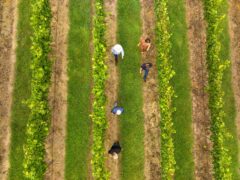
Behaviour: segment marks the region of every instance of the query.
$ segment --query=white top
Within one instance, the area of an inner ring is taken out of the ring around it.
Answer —
[[[117,45],[113,46],[111,50],[114,55],[117,55],[122,54],[122,59],[124,56],[124,51],[121,45],[119,44],[115,44]]]
[[[119,159],[118,158],[118,154],[116,153],[114,153],[113,158],[115,160]]]
[[[121,115],[122,111],[121,110],[117,110],[116,114],[119,115]]]

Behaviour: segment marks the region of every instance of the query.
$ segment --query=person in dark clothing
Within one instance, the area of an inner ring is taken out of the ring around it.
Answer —
[[[118,155],[121,151],[121,147],[119,141],[118,141],[114,142],[114,143],[111,148],[108,152],[109,154],[113,156],[114,159],[117,159],[118,157]]]
[[[140,73],[141,75],[143,70],[144,71],[144,75],[143,78],[145,83],[149,72],[149,70],[152,66],[152,63],[145,63],[143,64],[142,64],[140,69]]]
[[[124,110],[123,107],[118,106],[117,101],[116,103],[115,101],[114,106],[111,111],[113,114],[120,115],[122,114]]]

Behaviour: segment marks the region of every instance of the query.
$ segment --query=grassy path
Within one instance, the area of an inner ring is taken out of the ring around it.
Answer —
[[[195,172],[194,174],[196,178],[203,179],[212,178],[212,171],[211,166],[212,162],[211,158],[210,127],[210,121],[208,105],[208,94],[206,90],[207,82],[207,76],[206,53],[206,30],[203,11],[203,5],[201,1],[195,0],[186,0],[186,16],[188,27],[189,58],[191,83],[192,105],[192,122],[194,138],[194,147],[193,151],[195,166]],[[179,177],[181,177],[185,174],[183,174]]]
[[[175,70],[176,74],[173,79],[174,89],[176,93],[177,97],[173,102],[177,110],[173,115],[174,123],[174,128],[176,129],[176,133],[174,136],[175,154],[176,166],[175,179],[193,179],[194,175],[194,169],[192,149],[193,139],[192,133],[191,102],[191,95],[190,97],[191,87],[189,75],[189,53],[187,41],[187,29],[185,17],[185,8],[184,4],[186,1],[180,0],[178,1],[169,1],[169,11],[170,21],[172,25],[171,30],[172,35],[171,39],[172,43],[172,49],[171,53],[173,61],[173,69]]]
[[[155,179],[160,179],[160,133],[159,120],[160,122],[159,101],[158,77],[158,72],[156,64],[156,57],[155,34],[155,23],[154,4],[154,0],[141,0],[141,10],[142,30],[142,34],[143,38],[149,37],[152,41],[152,45],[148,52],[142,53],[142,63],[152,63],[153,67],[150,70],[149,75],[146,82],[143,86],[143,101],[144,123],[144,179],[148,180]]]
[[[17,30],[18,10],[18,0],[11,0],[7,1],[0,1],[0,32],[1,36],[0,43],[0,85],[0,118],[1,116],[0,125],[0,157],[1,155],[0,162],[0,179],[7,179],[9,168],[9,161],[10,141],[11,133],[10,129],[11,119],[12,95],[14,78],[15,71],[16,53],[15,54],[16,46],[16,34]]]
[[[69,180],[76,179],[88,179],[88,155],[90,151],[89,147],[90,139],[90,120],[89,116],[90,112],[90,95],[91,73],[90,38],[91,31],[90,30],[91,18],[90,14],[91,10],[91,2],[88,0],[69,0],[69,10],[70,26],[68,44],[68,103],[67,126],[66,146],[65,169],[65,179]]]
[[[139,39],[141,31],[140,20],[140,5],[138,0],[134,0],[130,1],[126,0],[122,0],[118,2],[118,41],[123,47],[125,51],[125,55],[124,59],[119,63],[120,69],[119,99],[120,104],[125,108],[125,113],[121,116],[120,121],[121,137],[120,141],[122,144],[123,151],[122,152],[121,178],[125,180],[139,180],[144,179],[144,157],[144,147],[143,143],[144,131],[143,125],[142,98],[142,94],[141,90],[142,80],[139,75],[140,61],[140,55],[137,46]]]
[[[224,106],[224,110],[226,114],[225,119],[224,119],[227,130],[233,137],[234,138],[227,139],[226,147],[228,147],[232,161],[231,169],[233,177],[234,180],[240,179],[239,171],[238,156],[238,147],[237,134],[237,130],[235,121],[236,115],[236,110],[234,96],[231,83],[232,82],[231,77],[231,69],[229,66],[225,72],[223,78],[223,89],[225,93],[224,100],[225,104]],[[225,18],[223,24],[222,23],[223,32],[220,39],[221,39],[222,47],[220,56],[223,60],[230,59],[230,39],[228,29],[228,20],[229,19]],[[221,10],[223,14],[227,15],[228,9],[228,2],[224,1],[223,5]]]
[[[236,110],[236,120],[238,136],[238,164],[240,164],[240,70],[239,72],[240,66],[240,12],[239,14],[240,8],[240,2],[236,0],[232,0],[231,2],[230,0],[229,13],[229,20],[228,18],[229,24],[229,29],[231,44],[230,48],[231,50],[231,57],[232,65],[231,63],[232,69],[232,85],[235,97]],[[240,173],[239,169],[237,173]]]
[[[10,166],[9,179],[16,180],[20,180],[24,179],[23,176],[23,145],[25,142],[25,130],[28,118],[29,111],[26,105],[25,106],[22,102],[30,97],[30,81],[31,77],[30,70],[31,55],[30,50],[31,43],[30,36],[32,32],[30,25],[30,10],[29,6],[30,2],[29,0],[20,0],[19,5],[19,13],[18,30],[17,34],[18,38],[17,45],[17,50],[16,73],[15,71],[16,76],[13,93],[13,98],[11,130],[12,134],[11,138],[10,155]]]

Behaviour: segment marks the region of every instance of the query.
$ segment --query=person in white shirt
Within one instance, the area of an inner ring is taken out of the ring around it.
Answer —
[[[122,57],[123,60],[124,56],[124,51],[121,45],[119,44],[117,44],[113,46],[111,50],[115,58],[115,64],[117,65],[118,61],[118,57],[121,53]]]

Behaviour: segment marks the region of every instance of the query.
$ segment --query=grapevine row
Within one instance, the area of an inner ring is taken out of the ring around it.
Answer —
[[[175,163],[176,165],[174,154],[174,150],[173,137],[172,137],[175,132],[173,125],[172,115],[175,109],[172,104],[172,100],[175,94],[172,84],[171,86],[171,81],[175,73],[172,67],[171,56],[170,57],[171,44],[170,40],[171,36],[170,32],[170,22],[168,13],[167,8],[167,4],[168,0],[155,0],[156,27],[156,33],[157,59],[158,73],[159,83],[160,99],[159,99],[161,118],[160,124],[161,134],[161,175],[162,179],[172,179],[174,175],[175,171]]]
[[[223,74],[224,70],[228,67],[229,62],[220,59],[220,53],[221,47],[220,38],[221,30],[220,25],[224,17],[219,11],[223,5],[221,0],[204,0],[205,18],[208,24],[207,29],[207,63],[209,75],[208,81],[209,99],[209,106],[211,117],[211,130],[212,132],[211,139],[213,143],[213,148],[212,152],[214,169],[214,177],[219,180],[224,179],[232,179],[232,175],[230,170],[231,158],[225,145],[226,139],[226,130],[225,126],[224,119],[225,114],[223,110],[224,103],[223,100],[224,93],[222,89]]]
[[[46,165],[44,161],[45,151],[44,141],[48,133],[49,126],[50,112],[48,102],[48,95],[50,83],[51,73],[51,63],[48,57],[49,56],[51,39],[51,30],[50,26],[51,18],[51,14],[50,5],[48,0],[31,0],[31,15],[30,22],[33,32],[31,38],[32,42],[31,49],[32,58],[31,67],[31,96],[27,103],[30,110],[30,113],[26,129],[26,141],[24,145],[24,160],[23,164],[24,168],[23,172],[26,179],[36,180],[43,179],[43,176],[46,170]]]
[[[106,111],[105,103],[106,105],[105,88],[106,77],[107,71],[107,67],[105,63],[106,53],[105,33],[106,29],[104,7],[103,0],[95,0],[95,11],[93,33],[94,48],[93,59],[93,88],[92,92],[94,97],[93,106],[93,112],[91,116],[93,123],[93,145],[92,152],[93,154],[92,159],[93,175],[94,179],[100,180],[104,180],[109,178],[108,173],[105,168],[105,160],[104,156],[105,152],[104,143],[105,131],[107,127],[106,115],[105,111]]]

